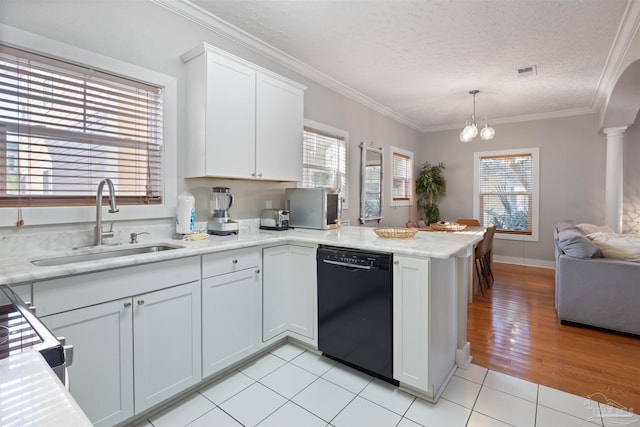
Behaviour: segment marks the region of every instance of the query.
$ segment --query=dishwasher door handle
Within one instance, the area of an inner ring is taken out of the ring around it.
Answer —
[[[370,266],[364,266],[355,264],[351,264],[337,261],[327,260],[326,259],[321,261],[324,263],[339,266],[355,269],[371,270],[373,268]]]

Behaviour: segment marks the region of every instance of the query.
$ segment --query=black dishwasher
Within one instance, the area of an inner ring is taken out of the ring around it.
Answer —
[[[325,355],[396,385],[397,381],[393,380],[393,337],[392,333],[393,305],[392,254],[320,245],[317,252],[318,318],[318,347]]]

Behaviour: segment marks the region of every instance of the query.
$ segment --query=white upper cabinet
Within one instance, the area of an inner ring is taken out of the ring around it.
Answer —
[[[209,45],[204,44],[181,56],[186,65],[186,104],[185,177],[215,177],[285,181],[300,181],[302,177],[302,140],[304,112],[304,86],[273,73]]]

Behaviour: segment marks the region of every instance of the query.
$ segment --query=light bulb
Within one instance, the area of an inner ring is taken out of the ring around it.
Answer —
[[[480,134],[481,138],[484,140],[490,140],[494,138],[495,134],[495,129],[485,124],[485,127],[481,129]]]
[[[465,127],[462,132],[467,140],[469,141],[476,137],[478,133],[478,131],[477,127],[474,122],[465,126]]]

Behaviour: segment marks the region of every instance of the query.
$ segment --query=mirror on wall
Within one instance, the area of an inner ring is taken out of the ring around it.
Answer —
[[[361,153],[361,158],[360,181],[361,188],[360,195],[360,223],[363,224],[367,221],[382,221],[383,191],[383,149],[371,146],[367,146],[363,141],[360,145]]]

